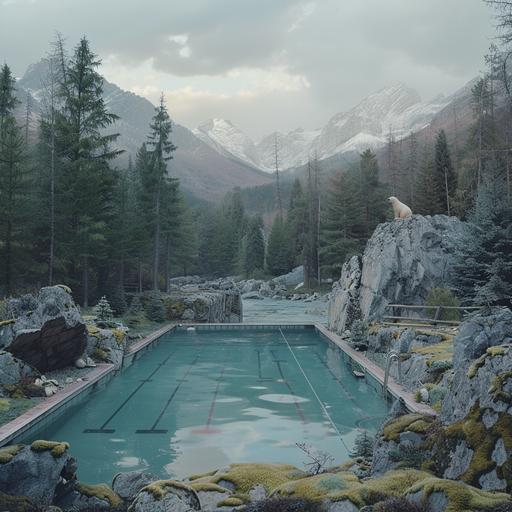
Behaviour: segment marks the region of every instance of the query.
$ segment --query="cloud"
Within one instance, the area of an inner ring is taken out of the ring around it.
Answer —
[[[111,81],[154,100],[162,90],[175,98],[175,109],[183,114],[183,122],[189,124],[214,112],[223,117],[233,114],[254,135],[279,127],[294,129],[298,123],[309,129],[322,124],[334,113],[351,107],[365,95],[400,80],[418,89],[423,97],[452,92],[478,73],[483,67],[483,58],[493,33],[491,13],[482,0],[172,0],[121,1],[116,0],[0,0],[0,59],[10,63],[18,77],[31,62],[38,60],[57,29],[64,33],[72,47],[85,32],[104,62],[103,71]]]

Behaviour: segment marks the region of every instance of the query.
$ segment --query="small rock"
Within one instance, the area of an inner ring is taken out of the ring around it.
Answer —
[[[93,359],[91,357],[87,356],[85,360],[86,366],[87,367],[95,367],[97,366]]]
[[[69,384],[73,383],[73,379],[72,377],[68,377],[65,379],[65,383],[68,384]]]
[[[420,389],[420,393],[421,401],[425,403],[428,403],[429,397],[429,393],[427,389],[423,387],[423,388]]]
[[[76,360],[74,364],[76,368],[81,369],[85,368],[86,366],[86,361],[82,358],[80,358]]]
[[[58,392],[58,387],[53,384],[49,384],[49,385],[44,386],[44,390],[47,397],[49,397],[53,395]]]

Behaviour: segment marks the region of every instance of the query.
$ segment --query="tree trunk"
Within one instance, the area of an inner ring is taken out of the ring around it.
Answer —
[[[156,205],[155,209],[156,221],[155,232],[154,251],[153,274],[153,290],[158,290],[158,278],[159,260],[160,238],[160,187],[159,185],[156,197]]]
[[[167,293],[171,292],[170,291],[170,251],[171,253],[170,246],[170,235],[166,235],[166,252],[165,259],[165,288]]]
[[[88,302],[89,288],[88,262],[88,256],[86,255],[84,256],[83,257],[83,275],[82,279],[83,285],[83,308],[87,308],[89,304]]]

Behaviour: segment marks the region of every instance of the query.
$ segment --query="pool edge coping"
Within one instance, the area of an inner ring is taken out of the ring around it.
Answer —
[[[34,427],[39,423],[54,414],[57,410],[68,402],[99,382],[109,375],[114,371],[114,364],[100,363],[88,373],[84,376],[85,380],[73,382],[53,395],[45,398],[40,402],[29,409],[24,413],[10,421],[0,426],[0,447],[4,446],[17,437]]]
[[[319,332],[337,346],[353,360],[357,363],[369,374],[378,381],[382,387],[384,384],[384,370],[361,353],[352,347],[337,334],[331,331],[322,324],[314,324],[317,331]],[[436,411],[426,404],[417,402],[416,401],[413,394],[405,389],[402,385],[398,384],[393,377],[389,374],[388,385],[388,390],[390,394],[396,398],[402,398],[409,412],[437,416]]]

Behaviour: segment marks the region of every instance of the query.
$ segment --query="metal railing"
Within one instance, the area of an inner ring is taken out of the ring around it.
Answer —
[[[424,326],[437,325],[451,327],[457,327],[461,322],[461,320],[444,320],[440,319],[442,312],[446,310],[451,311],[455,310],[460,311],[462,315],[475,311],[480,310],[483,306],[438,306],[416,305],[389,304],[384,307],[387,309],[395,309],[420,311],[423,310],[435,310],[433,317],[412,316],[412,317],[400,315],[387,315],[383,316],[383,321],[384,325],[392,325],[399,324],[405,326]]]

